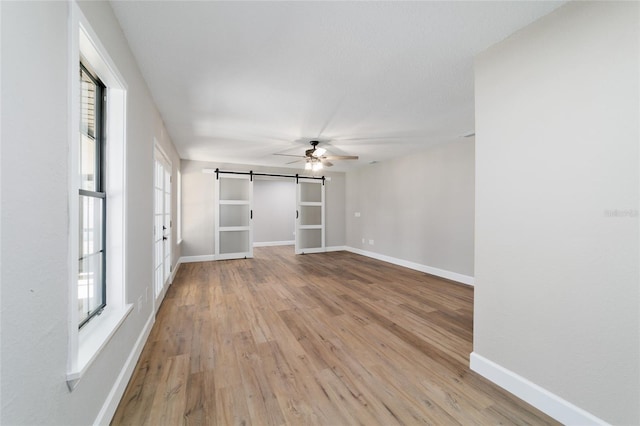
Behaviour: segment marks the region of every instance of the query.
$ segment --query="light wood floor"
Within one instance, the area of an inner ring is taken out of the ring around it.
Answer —
[[[294,256],[292,247],[255,248],[255,259],[183,264],[160,309],[155,324],[112,423],[116,425],[353,425],[431,424],[435,425],[556,424],[553,420],[469,370],[469,354],[472,348],[473,288],[346,252]]]

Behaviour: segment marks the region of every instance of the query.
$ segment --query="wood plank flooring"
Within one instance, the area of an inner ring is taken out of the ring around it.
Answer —
[[[337,252],[294,256],[292,247],[256,247],[254,259],[183,264],[167,293],[138,364],[112,421],[113,425],[363,425],[427,424],[438,425],[557,424],[551,419],[468,369],[472,344],[473,288],[346,252]]]

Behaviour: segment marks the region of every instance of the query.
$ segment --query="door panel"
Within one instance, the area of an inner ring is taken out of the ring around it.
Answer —
[[[300,179],[297,185],[296,239],[296,243],[295,250],[296,254],[312,253],[325,251],[325,188],[322,181],[318,180],[306,180]]]
[[[216,199],[215,240],[215,251],[216,259],[226,259],[249,258],[253,257],[253,240],[252,213],[253,183],[251,177],[246,175],[230,175],[220,174],[216,181]]]
[[[170,283],[171,265],[171,165],[162,154],[156,148],[154,166],[154,281],[154,295],[157,301],[160,302],[164,296],[166,289]],[[160,304],[156,303],[156,310]]]

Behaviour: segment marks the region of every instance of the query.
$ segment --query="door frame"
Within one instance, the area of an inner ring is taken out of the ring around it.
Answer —
[[[153,278],[152,295],[154,302],[154,310],[158,310],[171,282],[172,268],[172,201],[172,164],[165,152],[154,138],[153,173],[154,171],[153,184],[154,201],[153,208]],[[161,187],[158,187],[158,164],[162,167]],[[158,289],[158,267],[160,271],[162,281],[161,289]],[[158,213],[162,216],[160,223],[167,229],[161,229],[158,223],[156,222]],[[162,192],[162,202],[159,203],[157,199],[159,188]],[[157,258],[159,251],[162,260],[159,265]],[[161,207],[161,213],[156,212],[158,207]],[[162,246],[158,251],[158,243]]]

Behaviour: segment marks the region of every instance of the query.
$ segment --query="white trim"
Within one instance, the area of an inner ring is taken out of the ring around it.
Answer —
[[[108,425],[111,421],[119,403],[123,395],[127,385],[148,338],[155,320],[155,315],[152,313],[149,317],[116,380],[93,424],[96,425]]]
[[[117,302],[117,306],[122,307],[126,305],[126,264],[127,260],[126,249],[127,222],[126,218],[127,204],[127,185],[126,160],[127,144],[126,133],[127,95],[126,91],[115,88],[108,88],[107,130],[111,132],[111,137],[107,139],[107,185],[106,189],[107,195],[107,220],[109,220],[109,229],[107,233],[108,266],[108,274],[112,277],[107,282],[107,289],[109,296],[109,300]]]
[[[169,284],[172,284],[174,280],[178,270],[182,263],[181,264],[180,258],[177,263],[174,266],[171,273],[170,277]]]
[[[217,260],[216,256],[214,255],[199,255],[195,256],[184,256],[180,257],[179,264],[185,263],[202,262],[213,261]]]
[[[154,149],[154,159],[159,158],[155,156],[157,155],[156,154],[160,153],[159,157],[163,162],[164,160],[172,171],[172,164],[169,158],[169,157],[158,141],[154,135],[153,139],[154,145],[153,143]]]
[[[79,102],[75,102],[73,95],[80,92],[80,84],[78,80],[80,56],[80,20],[84,19],[76,3],[72,3],[70,10],[71,18],[69,36],[69,67],[68,72],[70,96],[71,101],[67,102],[70,116],[68,131],[69,135],[69,151],[68,183],[69,196],[68,200],[69,218],[69,235],[68,254],[69,258],[68,271],[69,280],[68,293],[69,307],[74,306],[78,299],[76,278],[78,267],[77,263],[72,259],[79,259],[79,249],[78,245],[79,237],[79,201],[77,195],[80,184],[76,165],[79,164],[79,149],[76,148],[79,144],[80,108]],[[68,317],[68,347],[67,374],[78,371],[78,350],[79,346],[78,331],[78,324],[79,316],[77,310],[70,307]]]
[[[568,425],[608,425],[608,423],[521,376],[491,361],[472,351],[470,355],[470,368],[474,371],[533,406],[562,423]]]
[[[294,254],[300,254],[304,255],[305,254],[322,253],[326,252],[326,249],[324,248],[309,248],[305,249],[301,249]]]
[[[219,200],[219,204],[222,205],[250,205],[250,201],[248,200]]]
[[[216,260],[227,260],[244,259],[248,259],[253,258],[253,250],[252,252],[253,247],[251,247],[251,253],[247,252],[248,253],[223,253],[219,254],[216,256]]]
[[[373,258],[379,260],[412,269],[432,275],[458,282],[464,284],[472,286],[474,285],[474,277],[421,264],[377,253],[371,252],[356,248],[350,247],[345,247],[344,249],[350,252]]]
[[[108,306],[99,316],[86,324],[79,332],[78,345],[78,351],[75,361],[75,369],[68,371],[66,376],[67,384],[70,391],[74,390],[79,381],[97,357],[100,352],[107,344],[133,309],[133,304],[129,304],[123,308],[112,308]]]
[[[295,240],[290,240],[292,241],[281,241],[261,242],[254,242],[253,245],[255,247],[277,246],[282,246],[295,245]]]
[[[223,227],[221,226],[218,228],[219,232],[227,232],[246,231],[250,231],[251,226],[227,226]]]
[[[331,247],[326,247],[325,250],[327,252],[342,251],[346,251],[348,250],[347,246],[329,246]]]

